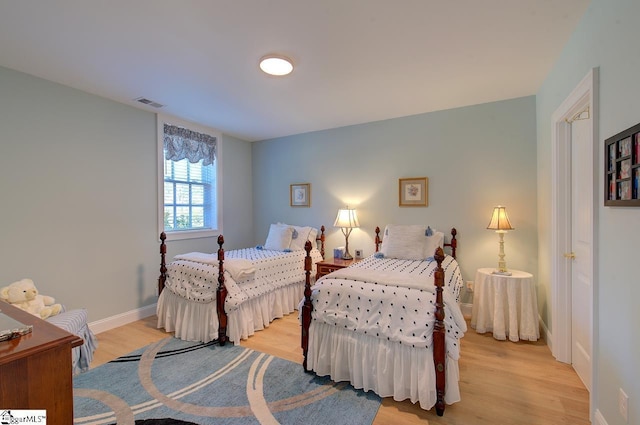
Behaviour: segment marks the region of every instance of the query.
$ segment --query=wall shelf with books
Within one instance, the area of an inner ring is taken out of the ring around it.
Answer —
[[[604,206],[640,206],[640,123],[605,140],[605,159]]]

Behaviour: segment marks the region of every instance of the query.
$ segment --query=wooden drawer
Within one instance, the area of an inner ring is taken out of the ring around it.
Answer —
[[[317,270],[316,279],[318,279],[323,276],[337,270],[347,267],[352,264],[354,260],[347,260],[337,259],[333,258],[335,259],[324,261],[318,262],[316,266],[317,266]]]

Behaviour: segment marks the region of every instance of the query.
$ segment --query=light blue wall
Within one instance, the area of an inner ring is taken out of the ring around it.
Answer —
[[[25,277],[32,278],[42,293],[53,296],[69,308],[87,307],[90,321],[99,320],[155,303],[159,262],[157,226],[157,147],[155,114],[118,103],[4,68],[0,68],[0,245],[0,287]],[[253,242],[251,202],[251,144],[223,135],[222,160],[229,160],[223,168],[223,181],[234,183],[225,187],[223,219],[229,247],[240,247]],[[200,250],[215,251],[214,239],[200,239],[193,241],[176,241],[169,244],[169,253]]]
[[[258,142],[253,144],[254,229],[256,243],[264,242],[270,223],[279,221],[327,227],[328,249],[345,244],[341,230],[332,227],[338,209],[346,204],[357,209],[361,228],[354,230],[349,240],[350,251],[363,248],[366,256],[374,251],[373,237],[375,226],[383,227],[388,223],[426,223],[448,232],[452,226],[459,230],[459,256],[464,280],[474,280],[476,268],[497,266],[498,236],[492,231],[486,230],[494,205],[505,204],[515,229],[505,236],[507,266],[537,272],[535,97],[517,99],[430,113]],[[398,207],[398,178],[429,177],[429,207]],[[289,207],[289,184],[311,182],[311,208]]]
[[[619,414],[617,400],[619,388],[623,388],[629,397],[629,424],[640,424],[640,369],[637,364],[640,357],[640,333],[636,327],[640,322],[640,311],[635,304],[640,297],[640,263],[638,259],[638,241],[640,237],[640,208],[603,207],[604,140],[640,122],[640,86],[638,77],[640,68],[640,24],[640,3],[636,0],[593,0],[583,19],[537,95],[538,161],[539,187],[538,209],[540,234],[540,282],[548,287],[550,262],[550,210],[552,184],[550,180],[551,160],[551,116],[573,89],[593,67],[599,67],[600,95],[599,139],[602,146],[597,159],[598,191],[599,197],[597,201],[599,252],[595,313],[596,393],[595,407],[610,425],[621,425],[625,423]]]

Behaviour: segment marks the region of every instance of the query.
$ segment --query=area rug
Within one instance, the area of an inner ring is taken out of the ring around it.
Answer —
[[[304,424],[326,424],[371,425],[380,405],[380,398],[375,394],[356,390],[346,383],[338,383],[304,372],[301,365],[263,353],[230,344],[221,347],[213,343],[204,344],[184,341],[174,338],[167,338],[137,351],[74,377],[74,423],[78,425],[99,424],[137,425],[185,425]]]

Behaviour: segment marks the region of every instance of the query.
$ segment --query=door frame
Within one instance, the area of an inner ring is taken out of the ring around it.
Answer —
[[[592,291],[591,295],[592,313],[591,333],[592,345],[591,350],[592,388],[590,395],[590,415],[593,419],[592,409],[597,389],[596,359],[597,333],[597,300],[595,296],[597,287],[597,218],[599,194],[601,194],[599,172],[598,113],[598,68],[593,68],[583,79],[552,115],[552,170],[551,191],[552,195],[551,242],[551,352],[557,360],[566,363],[571,363],[572,340],[571,335],[571,285],[566,283],[571,281],[571,262],[563,256],[571,250],[571,123],[573,118],[588,106],[591,120],[589,131],[592,140],[591,161],[593,197],[591,216],[592,222],[592,249],[588,260],[592,266]]]

